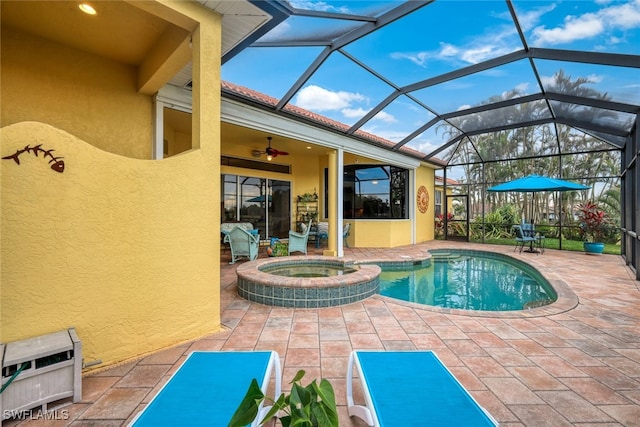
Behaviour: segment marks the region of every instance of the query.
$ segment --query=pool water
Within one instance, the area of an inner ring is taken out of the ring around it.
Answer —
[[[338,266],[314,264],[301,264],[297,265],[287,265],[263,269],[262,271],[275,275],[289,277],[299,277],[303,278],[320,277],[327,277],[336,276],[353,273],[359,269],[356,267]]]
[[[555,301],[557,296],[551,285],[533,267],[504,255],[467,251],[432,251],[432,261],[426,265],[402,269],[382,267],[380,278],[380,293],[385,296],[411,302],[446,308],[470,310],[503,311],[522,310],[546,305]]]

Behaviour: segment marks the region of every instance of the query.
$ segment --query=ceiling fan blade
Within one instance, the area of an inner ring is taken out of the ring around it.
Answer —
[[[274,149],[272,149],[272,150],[275,156],[276,155],[289,155],[289,153],[287,152],[282,151]]]

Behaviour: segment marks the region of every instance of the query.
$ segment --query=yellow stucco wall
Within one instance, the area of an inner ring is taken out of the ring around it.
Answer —
[[[351,222],[351,227],[350,236],[347,241],[351,247],[393,247],[411,244],[411,220],[358,220],[347,220],[344,222]]]
[[[39,144],[65,160],[64,173],[53,172],[44,153],[22,152],[19,165],[12,160],[0,160],[0,237],[1,241],[0,342],[9,342],[75,326],[83,345],[85,363],[103,362],[95,367],[106,366],[220,330],[219,203],[220,91],[209,90],[194,99],[194,147],[176,157],[151,162],[152,98],[137,92],[137,69],[19,32],[2,26],[2,72],[0,158]],[[221,18],[193,2],[165,3],[179,10],[178,16],[192,15],[200,24],[193,33],[194,87],[219,88]]]
[[[164,161],[135,160],[105,152],[65,132],[41,123],[26,122],[2,128],[2,156],[10,155],[28,145],[42,144],[42,149],[55,149],[55,155],[64,157],[65,169],[62,174],[51,170],[45,157],[25,152],[19,156],[20,165],[11,160],[2,160],[2,217],[1,221],[2,257],[1,341],[6,342],[75,326],[82,342],[86,362],[99,359],[107,364],[219,330],[219,275],[212,234],[217,206],[206,160],[199,149]]]
[[[423,164],[415,171],[416,180],[415,193],[422,184],[426,187],[429,197],[429,203],[426,213],[421,213],[417,206],[416,194],[411,195],[416,215],[416,243],[420,243],[434,239],[435,225],[434,207],[435,197],[435,170]]]
[[[1,26],[1,57],[2,105],[0,116],[0,125],[5,126],[23,121],[38,121],[51,124],[80,138],[105,151],[135,158],[147,159],[151,157],[152,119],[152,106],[151,97],[136,92],[137,76],[136,68],[109,60],[58,44],[42,38]]]

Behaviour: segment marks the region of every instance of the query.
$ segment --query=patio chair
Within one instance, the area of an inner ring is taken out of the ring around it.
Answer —
[[[359,417],[370,426],[461,426],[494,426],[499,425],[488,412],[480,406],[432,351],[385,352],[381,351],[353,351],[349,357],[347,377],[347,402],[349,415]],[[353,395],[353,375],[354,365],[361,384],[365,402],[364,406],[354,404]]]
[[[328,222],[318,222],[317,225],[316,238],[315,245],[316,243],[316,248],[319,248],[322,244],[322,240],[326,240],[328,243],[328,230],[329,226]]]
[[[350,234],[351,223],[345,223],[343,227],[343,239],[344,247],[350,248],[349,247],[347,239],[347,238]]]
[[[257,379],[262,390],[266,395],[272,376],[275,380],[271,397],[275,400],[281,393],[281,367],[278,354],[274,351],[235,351],[225,352],[208,351],[204,352],[192,352],[154,397],[129,425],[130,427],[159,426],[226,426],[244,397],[253,378]],[[251,426],[257,426],[270,408],[262,405]]]
[[[307,252],[307,244],[311,227],[311,219],[308,224],[308,225],[303,223],[302,225],[303,232],[301,233],[291,230],[289,232],[288,254],[291,255],[292,252],[303,252],[306,256]]]
[[[231,259],[230,264],[234,264],[240,258],[245,257],[250,260],[254,260],[258,257],[259,241],[259,235],[246,230],[240,227],[235,227],[227,235],[231,250]]]
[[[514,225],[512,228],[516,235],[516,246],[514,249],[514,251],[519,248],[520,254],[523,250],[525,245],[529,245],[533,252],[533,245],[536,241],[535,237],[525,234],[522,225]]]

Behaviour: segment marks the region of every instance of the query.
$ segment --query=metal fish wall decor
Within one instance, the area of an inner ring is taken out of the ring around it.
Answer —
[[[49,162],[51,169],[59,173],[64,172],[65,164],[61,157],[57,157],[52,154],[53,149],[48,150],[41,148],[42,144],[39,144],[32,147],[28,145],[21,149],[17,150],[14,154],[7,156],[1,158],[8,160],[13,159],[16,164],[20,165],[19,156],[24,153],[29,153],[34,154],[37,158],[40,153],[42,153],[44,158],[50,157]]]

